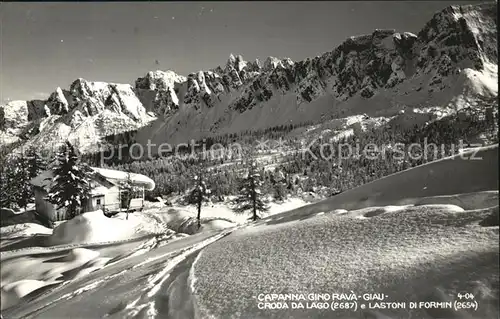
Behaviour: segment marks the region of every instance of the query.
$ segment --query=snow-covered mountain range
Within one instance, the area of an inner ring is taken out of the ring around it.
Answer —
[[[72,83],[68,90],[57,88],[47,100],[15,101],[0,107],[0,136],[3,146],[16,141],[45,148],[68,139],[76,144],[83,152],[95,150],[104,137],[132,131],[134,140],[144,143],[149,139],[154,143],[176,143],[218,134],[270,127],[283,124],[313,122],[319,123],[328,119],[360,115],[371,117],[391,117],[407,108],[445,107],[457,110],[466,106],[475,96],[492,97],[497,96],[497,3],[463,6],[451,6],[435,14],[419,33],[397,33],[393,30],[375,30],[372,34],[350,37],[332,51],[313,58],[295,62],[290,59],[269,57],[262,63],[258,61],[246,62],[241,55],[230,55],[226,65],[207,71],[201,71],[184,76],[171,71],[152,71],[135,81],[135,85],[94,82],[78,79]]]

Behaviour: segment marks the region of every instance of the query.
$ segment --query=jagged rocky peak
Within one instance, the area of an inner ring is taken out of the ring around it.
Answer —
[[[412,33],[408,32],[403,32],[405,33],[394,33],[393,36],[393,40],[396,48],[401,56],[405,58],[411,58],[413,55],[413,48],[418,38],[418,36]]]
[[[251,80],[260,74],[261,67],[258,61],[250,62],[245,61],[241,55],[236,55],[231,54],[226,65],[226,67],[223,72],[225,79],[226,85],[231,88],[237,88]]]
[[[265,60],[263,68],[264,68],[265,70],[272,69],[276,68],[279,63],[280,65],[280,61],[279,59],[275,57],[270,56]]]
[[[191,77],[195,80],[196,84],[196,88],[197,92],[201,92],[205,94],[211,94],[211,91],[207,84],[205,74],[206,73],[202,71],[198,71],[197,73],[190,75],[190,79]]]
[[[263,67],[264,70],[267,71],[273,70],[280,67],[283,68],[293,67],[294,63],[290,58],[282,58],[282,59],[271,56],[269,56],[265,61]]]
[[[485,92],[481,87],[496,81],[496,66],[498,57],[496,4],[483,4],[468,6],[452,6],[435,14],[417,35],[407,32],[397,32],[391,29],[377,29],[373,33],[348,38],[336,48],[319,56],[295,62],[287,58],[268,57],[263,63],[257,59],[250,62],[245,61],[241,55],[231,54],[225,64],[210,70],[195,72],[186,76],[179,75],[172,71],[152,71],[135,80],[135,87],[125,84],[115,84],[77,79],[71,85],[69,90],[57,88],[46,101],[37,100],[10,104],[0,107],[0,127],[5,128],[19,128],[28,122],[40,119],[63,122],[78,132],[78,122],[96,126],[96,135],[104,136],[111,131],[108,124],[118,122],[112,133],[142,127],[147,116],[146,108],[168,121],[175,113],[175,123],[185,123],[180,125],[198,125],[198,119],[207,117],[206,109],[215,107],[214,116],[225,115],[207,121],[206,128],[213,132],[223,128],[233,115],[230,111],[236,111],[235,117],[258,106],[253,112],[269,112],[269,107],[281,110],[293,119],[301,117],[295,113],[295,107],[310,103],[312,110],[324,102],[312,103],[323,97],[331,98],[348,108],[349,99],[354,98],[354,103],[363,102],[357,98],[371,99],[378,95],[383,99],[415,94],[417,100],[430,93],[453,88],[457,85],[469,85],[456,76],[463,74],[466,79],[482,71],[484,76],[471,79],[473,83],[472,92]],[[167,124],[166,132],[175,136],[178,128]],[[275,118],[266,115],[272,123],[284,121],[284,117]],[[51,135],[49,125],[40,134]],[[53,130],[64,135],[69,128],[64,127],[61,131]],[[101,125],[101,117],[106,119],[106,125]],[[429,100],[438,95],[429,94]],[[250,121],[247,127],[257,124]],[[61,121],[57,119],[54,115],[61,116]]]
[[[379,38],[381,39],[386,38],[395,34],[395,29],[375,29],[373,33],[372,32],[372,36],[374,39]]]
[[[405,41],[414,42],[417,40],[418,36],[410,32],[405,32],[401,33],[393,33],[394,41],[400,41],[398,42]]]
[[[496,3],[488,3],[486,4],[459,6],[450,6],[443,10],[436,13],[433,17],[418,34],[419,40],[424,44],[422,47],[422,59],[418,62],[422,68],[429,67],[429,60],[446,55],[454,63],[461,62],[461,68],[473,68],[477,70],[483,70],[485,60],[497,63],[498,58],[497,37],[497,26]]]
[[[260,70],[261,68],[262,67],[259,59],[255,59],[255,61],[253,63],[254,67],[255,65],[256,70]]]
[[[209,72],[217,74],[219,74],[219,75],[224,73],[224,69],[220,66],[216,66],[218,67],[209,70]]]
[[[107,89],[110,84],[105,82],[94,82],[88,81],[82,78],[77,78],[70,86],[69,93],[73,96],[80,98],[83,98],[91,96],[96,95],[96,93],[101,92]]]
[[[154,91],[155,94],[152,100],[153,110],[154,113],[161,116],[167,116],[171,114],[179,108],[179,102],[178,89],[181,84],[188,82],[188,78],[178,74],[171,70],[163,71],[158,70],[149,72],[143,77],[141,77],[136,80],[135,85],[136,90],[141,90]]]
[[[0,105],[0,128],[1,130],[18,128],[27,124],[28,120],[28,106],[26,101],[11,101],[4,105]]]
[[[371,34],[367,34],[352,36],[346,39],[336,50],[344,53],[355,52],[365,52],[376,49],[384,49],[389,50],[393,49],[393,37],[395,34],[395,29],[377,29]]]
[[[167,88],[172,89],[174,88],[175,84],[187,82],[187,78],[174,72],[170,70],[164,71],[157,70],[148,72],[145,76],[137,79],[134,86],[138,89],[157,90],[167,90]]]
[[[226,65],[230,66],[234,66],[235,62],[236,62],[236,58],[234,54],[232,53],[230,53],[228,60],[226,64]]]
[[[214,106],[213,95],[217,96],[225,92],[224,87],[221,82],[222,80],[219,75],[211,71],[198,71],[198,72],[189,74],[187,81],[187,89],[185,94],[182,98],[185,106],[188,108],[192,107],[200,110],[202,100],[208,108]]]
[[[33,100],[27,101],[17,100],[15,101],[11,101],[4,105],[0,105],[0,129],[13,128],[20,128],[28,124],[28,122],[37,120],[50,115],[50,111],[46,105],[46,101],[42,100]]]
[[[154,113],[161,115],[165,117],[170,115],[174,112],[179,109],[179,99],[175,92],[171,90],[166,91],[162,90],[163,91],[158,91],[153,102],[154,108]]]
[[[128,84],[119,84],[103,82],[92,82],[79,78],[71,84],[69,92],[73,100],[73,108],[77,108],[79,112],[86,116],[92,116],[99,115],[102,111],[107,110],[117,113],[123,114],[136,121],[142,121],[146,119],[146,112],[144,107],[138,98],[132,86]]]
[[[320,68],[316,68],[318,73],[324,76],[329,76],[334,80],[329,83],[335,96],[338,100],[345,101],[359,92],[363,98],[370,98],[376,94],[378,88],[388,87],[392,87],[403,80],[405,78],[405,74],[402,70],[405,61],[397,52],[398,43],[395,39],[395,30],[391,29],[385,30],[377,29],[371,34],[354,36],[347,39],[334,50],[330,53],[323,55],[319,60]],[[317,89],[311,88],[307,89],[309,97],[314,96],[315,97],[322,94],[321,85],[315,85]],[[307,74],[307,63],[301,73]],[[314,60],[310,63],[317,65]],[[311,95],[311,91],[316,93]],[[304,100],[308,101],[307,96]]]
[[[248,62],[243,59],[242,55],[235,55],[231,53],[226,64],[226,68],[225,69],[227,73],[233,69],[239,72],[243,71],[247,65]]]
[[[64,92],[59,86],[50,96],[47,101],[46,104],[49,110],[50,110],[50,114],[64,114],[69,112],[70,103],[67,98],[71,98],[69,92]]]
[[[86,90],[86,83],[87,81],[82,78],[79,78],[77,79],[71,83],[69,90],[71,94],[75,94],[73,93],[80,94],[85,94]]]
[[[114,88],[118,85],[112,83],[102,82],[94,82],[88,81],[82,78],[77,78],[71,85],[68,93],[73,99],[75,104],[86,101],[89,102],[96,102],[93,100],[104,102],[99,100],[105,99],[114,92]],[[119,85],[123,89],[131,88],[130,85]]]
[[[295,64],[294,61],[289,58],[285,58],[281,60],[282,64],[285,68],[287,67],[291,67]]]

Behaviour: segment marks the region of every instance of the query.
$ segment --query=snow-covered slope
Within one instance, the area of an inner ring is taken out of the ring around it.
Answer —
[[[430,196],[451,196],[457,194],[473,193],[494,190],[498,190],[498,144],[469,150],[459,155],[435,161],[376,180],[339,194],[323,201],[287,212],[289,218],[295,214],[304,215],[310,215],[315,213],[332,211],[336,209],[344,209],[351,210],[384,205],[404,205],[430,203],[423,199]],[[485,201],[484,198],[478,201]]]
[[[387,318],[498,318],[498,182],[497,178],[498,146],[480,149],[476,156],[482,160],[463,159],[457,157],[435,162],[378,180],[335,196],[325,201],[264,219],[253,226],[238,230],[203,250],[195,263],[191,282],[196,298],[199,316],[205,318]],[[292,309],[291,302],[263,300],[263,296],[274,294],[324,294],[355,294],[358,310],[337,308],[337,310],[316,308]],[[426,308],[408,309],[408,302],[428,301],[432,302],[455,301],[459,292],[473,293],[480,307],[473,312]],[[364,294],[384,294],[384,302],[406,302],[406,308],[370,308],[369,301],[363,299]],[[487,219],[496,220],[496,222],[484,224]],[[275,308],[286,303],[289,308]]]
[[[157,237],[105,246],[56,247],[43,252],[18,254],[2,259],[2,314],[7,318],[65,318],[69,317],[94,318],[112,317],[117,318],[355,318],[389,319],[410,318],[434,319],[439,318],[498,318],[498,154],[498,146],[480,149],[472,160],[473,150],[460,156],[423,165],[351,190],[319,203],[268,217],[254,224],[213,232],[208,228],[228,225],[207,225],[206,232],[169,242]],[[357,311],[341,309],[291,309],[291,302],[278,301],[279,305],[287,304],[289,309],[264,309],[263,294],[317,294],[345,294],[349,299],[354,291],[358,304]],[[73,221],[55,231],[51,238],[81,242],[74,234],[84,234],[98,240],[126,236],[114,231],[102,232],[103,227],[122,229],[130,236],[141,230],[137,221],[149,214],[140,214],[127,222],[122,215],[120,223],[104,222],[97,218],[94,223]],[[476,311],[427,308],[408,309],[409,301],[452,302],[457,299],[457,293],[472,293],[479,306]],[[382,293],[386,302],[406,302],[406,309],[372,308],[377,300],[362,300],[365,294],[379,298]],[[153,218],[145,220],[144,231],[163,224]],[[51,291],[35,290],[46,285],[60,285]]]
[[[476,95],[497,97],[497,32],[496,3],[465,6],[451,6],[436,14],[417,35],[407,32],[398,34],[393,30],[376,30],[371,34],[351,37],[332,51],[313,58],[295,62],[287,58],[269,57],[263,64],[259,61],[247,62],[239,55],[230,55],[226,65],[212,70],[195,72],[185,77],[170,71],[151,71],[135,81],[135,87],[77,80],[68,91],[57,89],[47,101],[11,103],[1,108],[2,119],[1,123],[2,137],[7,142],[22,135],[32,143],[40,145],[66,138],[78,141],[82,149],[91,149],[103,136],[138,130],[126,138],[136,140],[141,143],[181,142],[221,133],[263,128],[290,123],[319,122],[326,118],[337,118],[365,114],[371,117],[393,116],[406,107],[448,107],[454,109],[466,107]]]

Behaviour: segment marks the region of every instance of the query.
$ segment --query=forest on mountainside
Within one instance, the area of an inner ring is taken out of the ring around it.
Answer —
[[[482,133],[486,139],[493,143],[498,141],[498,133],[497,115],[491,119],[483,112],[474,112],[461,113],[408,129],[395,126],[384,126],[342,138],[336,141],[329,141],[324,137],[316,142],[307,150],[301,149],[305,144],[296,137],[288,137],[287,133],[292,129],[273,128],[263,131],[224,135],[208,140],[207,145],[218,143],[227,146],[236,141],[244,148],[243,155],[256,146],[256,140],[283,140],[281,146],[288,151],[281,154],[268,150],[263,150],[255,156],[267,158],[258,162],[265,180],[264,189],[270,194],[282,192],[283,184],[275,182],[284,176],[285,193],[294,194],[305,192],[314,192],[322,188],[326,196],[338,193],[391,174],[435,160],[458,153],[460,147],[474,147],[472,140]],[[106,165],[106,167],[143,174],[155,179],[156,187],[151,196],[167,195],[172,193],[183,194],[190,186],[190,177],[202,161],[210,168],[210,177],[207,182],[217,198],[235,194],[238,178],[246,164],[245,155],[235,159],[216,158],[207,160],[207,155],[197,151],[194,156],[172,156],[150,160]],[[379,150],[370,151],[369,143],[379,146]],[[354,149],[350,157],[347,153],[348,144]],[[419,146],[408,149],[411,144]],[[345,152],[339,157],[339,150]],[[229,154],[235,154],[229,150],[225,151]],[[185,155],[191,155],[187,149]],[[270,153],[274,156],[264,156]]]
[[[281,126],[258,131],[248,131],[208,138],[203,141],[205,150],[218,143],[217,152],[213,153],[188,147],[181,149],[177,155],[134,161],[129,158],[113,158],[110,162],[102,164],[96,154],[81,155],[81,161],[92,166],[98,166],[146,175],[154,180],[156,188],[147,194],[148,198],[175,194],[184,195],[193,185],[193,178],[203,165],[207,175],[206,182],[212,193],[211,201],[223,201],[228,196],[235,196],[249,160],[254,159],[263,178],[262,192],[271,195],[277,200],[282,200],[288,195],[299,196],[310,192],[322,197],[331,196],[391,174],[457,153],[463,148],[477,146],[474,141],[481,136],[490,143],[498,143],[498,113],[491,114],[485,111],[469,110],[406,129],[396,125],[385,125],[337,139],[325,135],[319,139],[305,142],[289,132],[300,127],[296,125]],[[25,192],[32,188],[22,185],[29,182],[20,168],[31,165],[32,156],[8,156],[2,153],[1,190],[4,195]],[[268,149],[258,149],[258,143],[263,140],[280,141],[279,149],[273,148],[273,143],[267,144]],[[6,207],[18,206],[14,196],[3,196]],[[234,142],[242,147],[239,153],[230,148]],[[32,155],[36,151],[31,147],[28,153]],[[49,168],[52,161],[48,161]]]

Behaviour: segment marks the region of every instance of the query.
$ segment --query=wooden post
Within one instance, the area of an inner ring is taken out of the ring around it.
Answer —
[[[142,188],[142,209],[144,208],[144,204],[145,196],[144,185]]]

